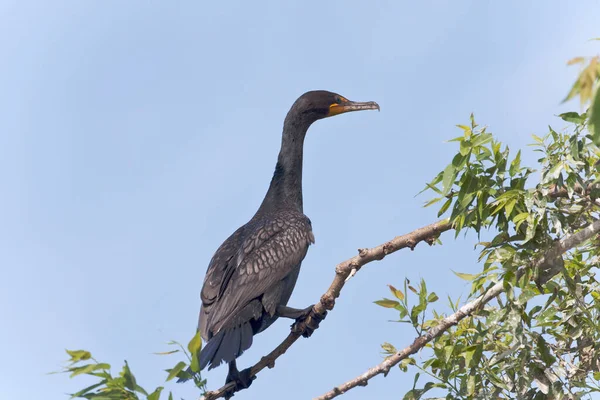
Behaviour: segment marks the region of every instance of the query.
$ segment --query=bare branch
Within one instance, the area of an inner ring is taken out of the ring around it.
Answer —
[[[369,380],[377,375],[382,374],[386,375],[392,367],[396,365],[402,360],[422,349],[426,344],[442,334],[460,321],[474,312],[504,291],[503,282],[498,282],[484,294],[473,301],[461,307],[458,311],[442,320],[435,326],[431,328],[423,335],[415,339],[412,344],[391,356],[379,364],[371,368],[364,373],[318,397],[314,400],[330,400],[357,386],[366,386]],[[585,228],[558,241],[528,268],[541,268],[576,246],[581,244],[600,232],[600,219]],[[520,269],[520,276],[525,269]],[[560,272],[552,270],[554,274]]]
[[[320,301],[314,305],[312,312],[322,318],[328,310],[334,309],[335,302],[347,280],[357,272],[365,264],[383,259],[387,255],[405,248],[414,249],[418,243],[424,241],[431,245],[440,234],[451,229],[451,225],[448,221],[444,220],[418,229],[408,234],[396,237],[385,243],[370,249],[359,249],[359,254],[337,265],[334,279],[327,291],[321,297]],[[305,325],[311,325],[311,316],[290,333],[284,341],[251,368],[251,376],[255,376],[266,367],[273,368],[277,358],[286,352],[299,337]],[[230,383],[217,390],[208,392],[204,395],[203,400],[213,400],[223,397],[235,389],[234,383]]]

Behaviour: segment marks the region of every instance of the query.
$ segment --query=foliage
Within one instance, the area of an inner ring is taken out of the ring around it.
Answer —
[[[578,78],[564,101],[566,101],[576,96],[580,96],[580,102],[583,107],[591,101],[592,104],[589,109],[589,127],[595,144],[600,146],[600,93],[597,89],[600,76],[600,55],[587,60],[587,66],[585,57],[578,57],[574,58],[567,63],[570,65],[583,65],[582,70]]]
[[[478,242],[482,271],[476,275],[455,273],[471,283],[470,299],[477,297],[499,281],[503,282],[506,293],[430,342],[418,363],[414,358],[405,359],[400,365],[401,370],[417,369],[414,387],[406,393],[404,399],[417,399],[433,388],[445,390],[447,399],[472,398],[520,398],[525,399],[560,398],[578,398],[600,391],[600,285],[595,276],[600,261],[600,240],[594,239],[545,264],[536,271],[519,267],[530,265],[557,240],[588,225],[600,215],[600,171],[598,78],[600,74],[599,57],[594,57],[584,69],[567,98],[580,95],[582,104],[593,103],[585,113],[570,112],[559,115],[569,126],[559,133],[551,127],[543,137],[533,136],[535,151],[541,154],[537,166],[540,178],[537,184],[532,184],[534,168],[521,166],[521,151],[513,155],[484,127],[479,126],[472,116],[468,125],[459,125],[462,135],[450,141],[457,143],[458,151],[450,163],[425,188],[437,195],[425,205],[441,204],[437,216],[448,215],[457,235],[462,231],[475,231],[479,238],[485,229],[493,232],[491,241]],[[398,310],[400,322],[410,322],[420,336],[425,329],[437,324],[444,316],[426,308],[438,295],[428,293],[423,280],[417,291],[406,285],[403,293],[389,286],[397,300],[384,299],[376,304]],[[407,288],[419,299],[409,312]],[[423,373],[433,379],[419,388],[416,384]],[[381,346],[387,355],[397,352],[393,345],[385,343]],[[449,299],[451,310],[456,311],[459,303]],[[578,59],[570,63],[585,62]]]
[[[119,376],[112,376],[110,364],[97,362],[87,350],[66,350],[70,357],[70,364],[59,372],[69,373],[70,378],[82,375],[86,375],[96,378],[97,382],[75,393],[71,394],[71,398],[81,398],[99,400],[138,400],[144,398],[148,400],[159,400],[165,387],[159,386],[150,393],[138,384],[126,360]],[[192,379],[203,394],[206,388],[206,381],[201,378],[198,366],[198,356],[201,346],[201,334],[197,333],[188,344],[187,351],[180,343],[173,341],[167,344],[178,347],[177,349],[154,354],[161,355],[168,355],[181,352],[186,356],[191,368],[187,370],[188,364],[181,360],[172,368],[166,370],[167,374],[166,382],[175,378]],[[173,395],[169,391],[168,400],[173,400]]]

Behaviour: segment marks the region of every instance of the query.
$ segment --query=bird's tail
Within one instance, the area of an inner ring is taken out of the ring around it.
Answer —
[[[229,363],[238,357],[251,346],[253,339],[253,330],[249,321],[239,326],[220,331],[208,341],[208,342],[202,349],[199,356],[199,366],[202,371],[208,364],[209,370],[218,366],[223,362]],[[176,382],[184,382],[188,379],[181,378]],[[187,372],[191,374],[191,370],[189,367]]]
[[[238,357],[251,346],[253,337],[252,327],[248,321],[243,324],[233,328],[221,331],[211,338],[201,351],[199,359],[200,369],[204,369],[209,364],[209,370],[218,366],[223,362],[229,363]]]

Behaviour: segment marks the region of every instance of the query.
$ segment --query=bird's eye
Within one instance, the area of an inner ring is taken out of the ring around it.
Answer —
[[[342,102],[342,101],[341,97],[337,96],[336,95],[335,101],[337,104],[341,104]]]

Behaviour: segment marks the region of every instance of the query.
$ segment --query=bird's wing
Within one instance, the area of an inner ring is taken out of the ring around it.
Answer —
[[[242,244],[247,227],[247,224],[238,229],[227,239],[222,243],[213,256],[208,267],[201,292],[201,298],[202,304],[199,317],[198,329],[199,329],[203,338],[207,341],[212,335],[207,323],[207,319],[214,307],[216,302],[221,298],[226,287],[238,262],[239,254],[239,250]]]
[[[202,291],[202,306],[199,327],[204,337],[209,337],[215,333],[249,303],[254,299],[265,293],[268,289],[283,279],[298,266],[306,254],[309,244],[314,242],[310,220],[301,214],[295,213],[291,215],[285,214],[258,224],[251,228],[247,225],[234,233],[221,247],[211,261]]]

